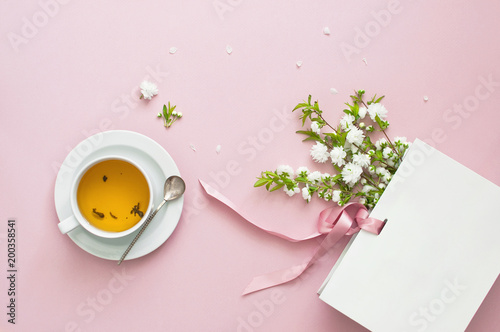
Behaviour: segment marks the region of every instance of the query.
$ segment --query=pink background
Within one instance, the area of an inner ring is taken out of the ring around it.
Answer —
[[[308,205],[298,196],[291,198],[252,187],[261,170],[273,170],[280,164],[315,167],[308,156],[310,145],[294,132],[301,128],[296,114],[288,112],[311,93],[332,123],[336,123],[352,89],[365,89],[369,95],[386,95],[384,102],[389,111],[390,135],[429,140],[440,150],[500,186],[499,129],[500,78],[499,3],[492,1],[370,1],[254,1],[232,0],[208,1],[111,1],[104,4],[50,0],[17,2],[9,0],[0,2],[0,107],[1,111],[0,270],[6,271],[6,222],[10,216],[18,219],[18,315],[15,328],[6,322],[7,279],[0,280],[0,331],[72,331],[74,326],[83,331],[359,331],[365,329],[318,299],[316,292],[343,248],[338,246],[302,278],[290,284],[242,297],[241,292],[253,276],[289,266],[308,257],[318,242],[290,243],[263,233],[203,194],[197,178],[210,182],[250,213],[261,225],[297,235],[305,234],[315,227],[317,213],[329,204],[315,201]],[[187,184],[183,217],[171,238],[155,252],[121,266],[86,253],[58,231],[53,197],[57,167],[75,145],[93,133],[111,129],[131,130],[147,135],[162,145],[175,160]],[[500,327],[500,283],[496,282],[469,326],[468,331],[492,331]],[[170,100],[185,116],[167,131],[155,115]],[[138,100],[137,86],[152,71],[160,92],[151,102]],[[87,303],[104,295],[116,273],[128,277],[110,300],[93,308]],[[440,194],[429,191],[429,199],[438,199]],[[234,48],[231,55],[226,54],[226,44]],[[177,54],[169,54],[170,47],[178,47]],[[331,35],[323,34],[323,27],[329,27]],[[219,155],[214,150],[220,144],[222,149]],[[342,51],[351,46],[351,55]],[[464,195],[480,195],[464,190]]]

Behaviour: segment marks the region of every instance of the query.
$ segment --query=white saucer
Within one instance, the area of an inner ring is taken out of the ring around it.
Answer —
[[[135,132],[120,130],[99,133],[86,139],[80,143],[68,154],[61,167],[57,176],[55,187],[55,206],[59,220],[64,220],[72,214],[69,197],[71,184],[75,175],[90,159],[108,155],[121,155],[130,159],[141,165],[150,178],[153,185],[154,207],[158,206],[161,202],[163,197],[163,186],[166,179],[172,175],[181,175],[174,161],[164,148],[150,138]],[[178,199],[167,203],[158,213],[127,256],[127,260],[141,257],[155,250],[168,239],[176,227],[181,215],[183,204],[183,196]],[[138,231],[121,238],[113,239],[102,238],[89,233],[83,227],[79,226],[68,233],[69,237],[82,249],[98,257],[111,260],[118,260],[136,235]]]

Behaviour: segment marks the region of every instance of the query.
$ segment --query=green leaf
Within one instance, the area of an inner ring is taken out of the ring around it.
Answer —
[[[377,114],[375,117],[375,119],[380,128],[383,130],[386,128],[384,128],[384,124],[383,122]]]
[[[270,192],[276,191],[277,190],[283,187],[284,185],[284,183],[280,183],[276,184],[271,190],[270,188]]]
[[[303,141],[317,141],[322,142],[322,139],[321,138],[310,136],[312,137],[308,137],[302,140]]]
[[[255,182],[254,187],[260,187],[268,183],[269,180],[264,178],[260,178]]]
[[[311,137],[304,138],[302,141],[302,142],[309,141],[323,142],[324,141],[320,138],[314,137],[311,136]]]
[[[298,109],[308,107],[309,105],[305,103],[299,103],[292,111],[292,112]]]

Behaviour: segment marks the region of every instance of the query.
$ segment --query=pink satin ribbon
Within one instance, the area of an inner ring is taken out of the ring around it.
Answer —
[[[288,282],[298,277],[317,260],[323,255],[345,235],[351,235],[363,229],[374,234],[380,234],[385,222],[368,216],[369,214],[365,206],[359,203],[349,203],[342,207],[336,206],[331,207],[324,210],[320,213],[318,223],[318,231],[302,238],[294,238],[258,225],[245,216],[235,204],[212,187],[200,179],[200,183],[207,193],[227,206],[237,213],[243,218],[255,226],[271,234],[290,241],[295,242],[311,239],[321,235],[326,234],[326,236],[306,263],[300,264],[281,270],[255,277],[245,289],[242,295],[246,295],[251,293]]]

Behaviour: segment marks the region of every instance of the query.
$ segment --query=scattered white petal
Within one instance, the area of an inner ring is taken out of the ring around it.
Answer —
[[[367,65],[367,61],[366,58],[364,58],[362,59],[365,64],[366,65]]]
[[[328,27],[324,27],[323,29],[323,33],[326,35],[330,35],[330,29]]]
[[[194,151],[196,151],[196,149],[194,145],[192,144],[190,144],[190,148]]]
[[[221,150],[221,145],[217,145],[216,148],[216,153],[219,154]]]
[[[229,54],[231,54],[233,50],[231,46],[229,45],[227,45],[226,48],[226,52]]]
[[[169,53],[171,54],[175,54],[177,50],[177,48],[176,47],[172,47],[169,49]]]
[[[428,96],[424,96],[423,99],[426,103],[429,99]]]
[[[332,94],[338,94],[338,90],[334,88],[330,88],[331,95]]]
[[[304,61],[297,61],[296,64],[296,66],[300,68],[302,66],[303,62]]]

